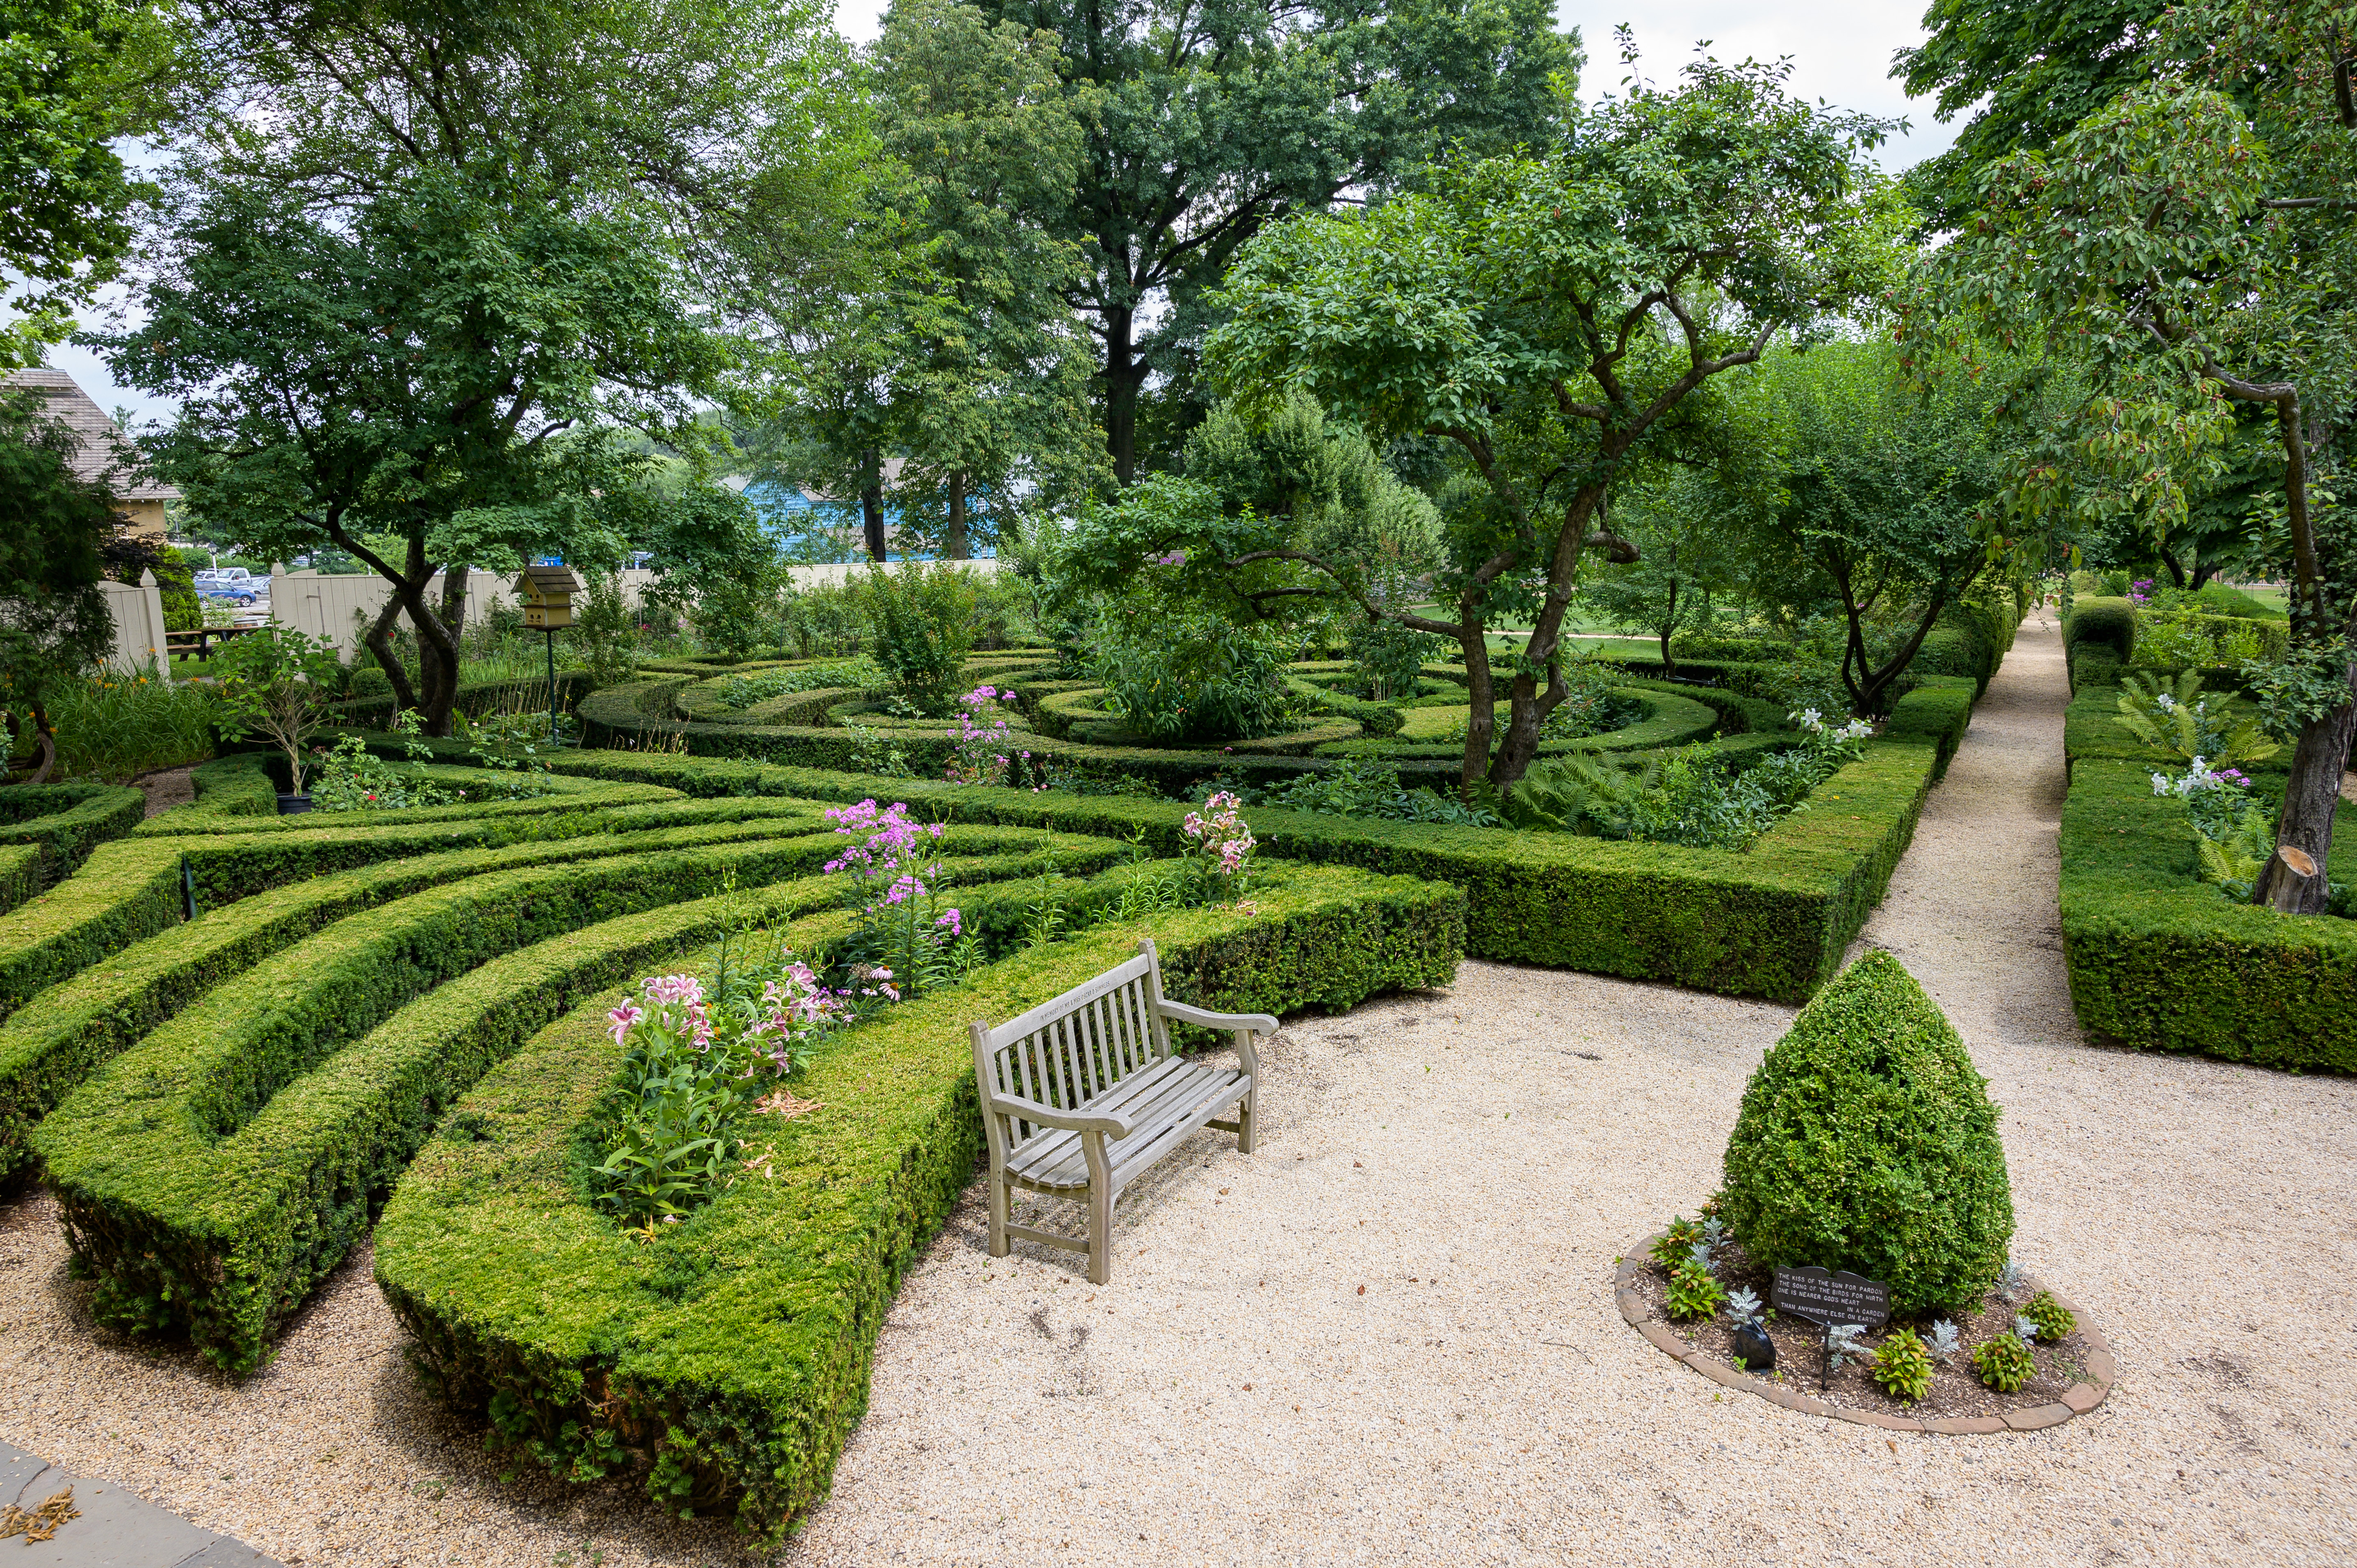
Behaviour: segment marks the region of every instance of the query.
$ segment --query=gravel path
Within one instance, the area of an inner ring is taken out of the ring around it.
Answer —
[[[2118,1348],[2122,1381],[2103,1410],[2039,1435],[1900,1439],[1726,1395],[1625,1328],[1608,1285],[1620,1247],[1709,1193],[1744,1081],[1791,1009],[1567,973],[1468,963],[1456,988],[1290,1027],[1269,1050],[1262,1152],[1247,1160],[1213,1134],[1127,1196],[1114,1282],[1094,1289],[1058,1254],[985,1255],[979,1187],[913,1272],[884,1333],[870,1411],[791,1564],[1650,1563],[1675,1556],[1819,1563],[2344,1562],[2353,1462],[2342,1413],[2357,1398],[2343,1281],[2357,1269],[2343,1196],[2357,1176],[2357,1086],[2086,1047],[2071,1026],[2053,918],[2062,684],[2056,639],[2033,619],[1992,689],[1867,939],[1900,953],[1957,1021],[2006,1110],[2022,1253],[2098,1319]],[[695,1564],[742,1560],[709,1528],[658,1523],[629,1495],[499,1480],[472,1434],[446,1424],[416,1391],[361,1256],[337,1276],[270,1369],[242,1388],[221,1385],[177,1354],[130,1350],[85,1326],[45,1198],[0,1211],[0,1434],[91,1474],[109,1476],[293,1563]]]

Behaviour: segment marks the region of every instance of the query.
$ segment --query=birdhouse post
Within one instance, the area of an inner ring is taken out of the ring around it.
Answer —
[[[554,631],[572,625],[571,598],[582,586],[569,568],[562,564],[527,565],[514,585],[522,606],[526,628],[543,628],[547,646],[550,738],[553,744],[558,737],[557,718],[558,704],[554,656]]]

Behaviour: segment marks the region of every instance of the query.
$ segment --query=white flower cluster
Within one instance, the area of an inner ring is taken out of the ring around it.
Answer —
[[[1789,713],[1788,717],[1805,732],[1813,736],[1843,742],[1865,738],[1872,734],[1872,725],[1864,719],[1854,718],[1837,727],[1828,727],[1819,709],[1812,707]]]
[[[2188,772],[2180,778],[2173,779],[2166,773],[2155,772],[2150,775],[2155,796],[2173,796],[2183,800],[2199,792],[2242,781],[2242,775],[2234,770],[2217,771],[2208,768],[2205,757],[2197,755],[2192,759]]]

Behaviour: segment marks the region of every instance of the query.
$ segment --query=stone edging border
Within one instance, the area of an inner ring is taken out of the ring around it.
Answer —
[[[1654,1233],[1628,1250],[1615,1275],[1615,1298],[1625,1321],[1665,1354],[1726,1388],[1753,1394],[1803,1414],[1838,1419],[1884,1430],[1962,1435],[2042,1430],[2093,1410],[2106,1398],[2117,1373],[2110,1345],[2100,1330],[2070,1302],[2056,1299],[2080,1317],[2077,1332],[2089,1348],[2083,1359],[2087,1380],[2072,1384],[2059,1402],[1989,1416],[1919,1419],[1843,1407],[1790,1387],[1739,1372],[1684,1343],[1669,1326],[1653,1318],[1650,1306],[1631,1285],[1662,1233]]]

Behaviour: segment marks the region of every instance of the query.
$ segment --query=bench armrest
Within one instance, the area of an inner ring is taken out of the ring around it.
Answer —
[[[1020,1118],[1035,1124],[1082,1133],[1105,1133],[1116,1138],[1126,1137],[1135,1124],[1128,1118],[1114,1112],[1067,1112],[1022,1097],[994,1093],[985,1096],[985,1108],[989,1112]]]
[[[1273,1035],[1280,1028],[1278,1020],[1266,1015],[1234,1015],[1215,1012],[1162,999],[1157,1004],[1157,1010],[1165,1016],[1193,1025],[1218,1029],[1247,1031],[1262,1035]]]

